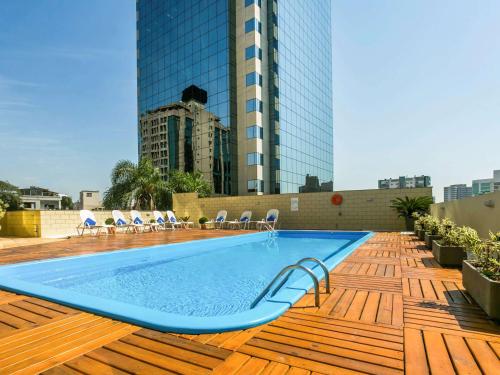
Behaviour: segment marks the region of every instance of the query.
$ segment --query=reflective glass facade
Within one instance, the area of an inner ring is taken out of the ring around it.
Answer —
[[[230,103],[230,72],[232,64],[230,57],[230,1],[221,0],[138,0],[137,5],[137,49],[138,81],[138,107],[139,117],[148,111],[180,100],[182,91],[190,85],[195,85],[207,91],[208,95],[206,110],[217,115],[225,126],[231,126]]]
[[[220,117],[220,122],[231,131],[220,135],[230,139],[230,147],[214,153],[214,179],[220,179],[224,189],[232,194],[261,193],[289,193],[308,190],[306,178],[328,188],[333,180],[333,125],[332,102],[331,15],[330,0],[137,0],[138,106],[139,118],[149,111],[179,101],[182,91],[192,84],[208,92],[206,110]],[[169,157],[169,166],[173,167],[180,162]],[[179,137],[171,130],[169,134],[174,140]],[[185,166],[192,166],[192,161],[184,160]],[[216,147],[222,140],[215,136]],[[139,150],[141,150],[141,134],[139,130]],[[218,160],[223,157],[224,166],[218,164]],[[193,145],[185,143],[184,148],[189,149]]]
[[[284,193],[298,192],[300,186],[305,185],[306,175],[317,176],[320,183],[333,181],[333,121],[332,98],[331,0],[282,0],[272,5],[272,1],[268,1],[268,26],[270,31],[277,26],[277,38],[270,42],[270,71],[270,102],[278,103],[270,114],[272,124],[279,139],[275,139],[276,149],[274,156],[280,169],[271,173],[272,191]]]

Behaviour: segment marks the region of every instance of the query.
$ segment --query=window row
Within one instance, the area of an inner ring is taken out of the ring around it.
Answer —
[[[256,3],[257,3],[258,7],[261,7],[261,0],[244,0],[245,2],[245,7],[251,6],[252,5]]]
[[[259,139],[263,139],[263,129],[262,127],[257,125],[255,125],[247,127],[247,138],[250,139],[258,138]]]
[[[251,72],[253,73],[248,73],[246,76],[246,85],[247,87],[250,86],[258,84],[258,85],[262,87],[262,79],[263,81],[262,75],[256,72]]]
[[[255,31],[259,32],[257,33],[262,33],[262,23],[255,18],[253,18],[251,19],[246,21],[245,24],[245,33],[249,33]]]
[[[245,51],[245,59],[248,60],[257,57],[261,60],[262,60],[262,49],[256,46],[257,45],[253,45],[251,46],[246,48]]]
[[[247,184],[247,188],[248,192],[264,192],[264,181],[262,180],[257,179],[255,180],[248,180]]]
[[[247,165],[250,166],[255,165],[259,165],[263,166],[264,164],[264,156],[262,153],[254,152],[252,153],[248,153],[247,156]]]
[[[257,111],[261,113],[263,112],[263,102],[258,99],[255,98],[247,100],[246,105],[246,112],[248,113],[253,112],[257,112]]]

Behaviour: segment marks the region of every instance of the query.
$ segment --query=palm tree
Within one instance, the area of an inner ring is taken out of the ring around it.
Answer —
[[[119,161],[112,170],[111,177],[112,186],[105,192],[104,199],[104,206],[109,209],[114,208],[141,208],[153,210],[156,208],[156,204],[160,196],[168,190],[168,186],[163,180],[161,175],[159,169],[154,167],[150,158],[142,158],[137,165],[130,161],[124,160]]]
[[[399,217],[405,218],[406,226],[406,230],[413,230],[414,221],[413,214],[416,212],[420,214],[427,213],[429,212],[429,208],[433,201],[432,197],[425,196],[410,198],[407,195],[403,198],[396,198],[391,201],[392,205],[390,207],[397,211]]]
[[[197,192],[200,197],[207,197],[212,193],[212,189],[209,183],[204,179],[203,175],[200,171],[196,171],[191,173],[175,170],[170,172],[168,182],[167,181],[168,190],[173,193],[178,193]]]

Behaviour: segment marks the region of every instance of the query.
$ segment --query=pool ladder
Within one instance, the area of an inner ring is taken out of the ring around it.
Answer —
[[[325,277],[325,282],[326,292],[330,294],[330,285],[329,272],[325,264],[317,258],[308,257],[300,260],[297,263],[284,267],[253,302],[250,308],[254,308],[269,292],[276,281],[286,274],[286,276],[272,292],[271,297],[277,293],[289,279],[291,275],[296,269],[300,269],[309,275],[312,279],[314,284],[315,300],[315,306],[320,307],[319,287],[319,283],[318,279],[312,270],[300,264],[309,261],[317,263],[323,270]]]

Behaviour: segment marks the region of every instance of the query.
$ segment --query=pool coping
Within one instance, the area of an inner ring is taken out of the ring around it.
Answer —
[[[254,308],[236,314],[208,317],[200,317],[163,312],[147,308],[73,292],[39,284],[4,277],[0,273],[0,289],[44,299],[82,310],[144,327],[166,332],[197,334],[231,331],[255,327],[269,322],[279,317],[302,297],[313,286],[313,282],[309,275],[304,275],[289,286],[283,288],[273,297],[262,302]],[[318,232],[341,233],[365,233],[365,235],[336,252],[337,257],[328,258],[325,263],[329,271],[333,269],[356,249],[375,234],[370,231],[351,231],[309,230],[304,231],[292,230],[281,230],[277,232]],[[111,253],[105,252],[18,263],[11,265],[1,266],[0,270],[6,268],[10,269],[31,264],[62,261],[71,258],[94,257]],[[129,252],[160,247],[167,247],[196,242],[200,240],[193,240],[175,243],[125,249],[119,252]],[[313,271],[320,280],[324,277],[321,268],[314,266]],[[259,232],[239,235],[234,237],[263,235]],[[203,241],[219,240],[223,237],[201,240]]]

